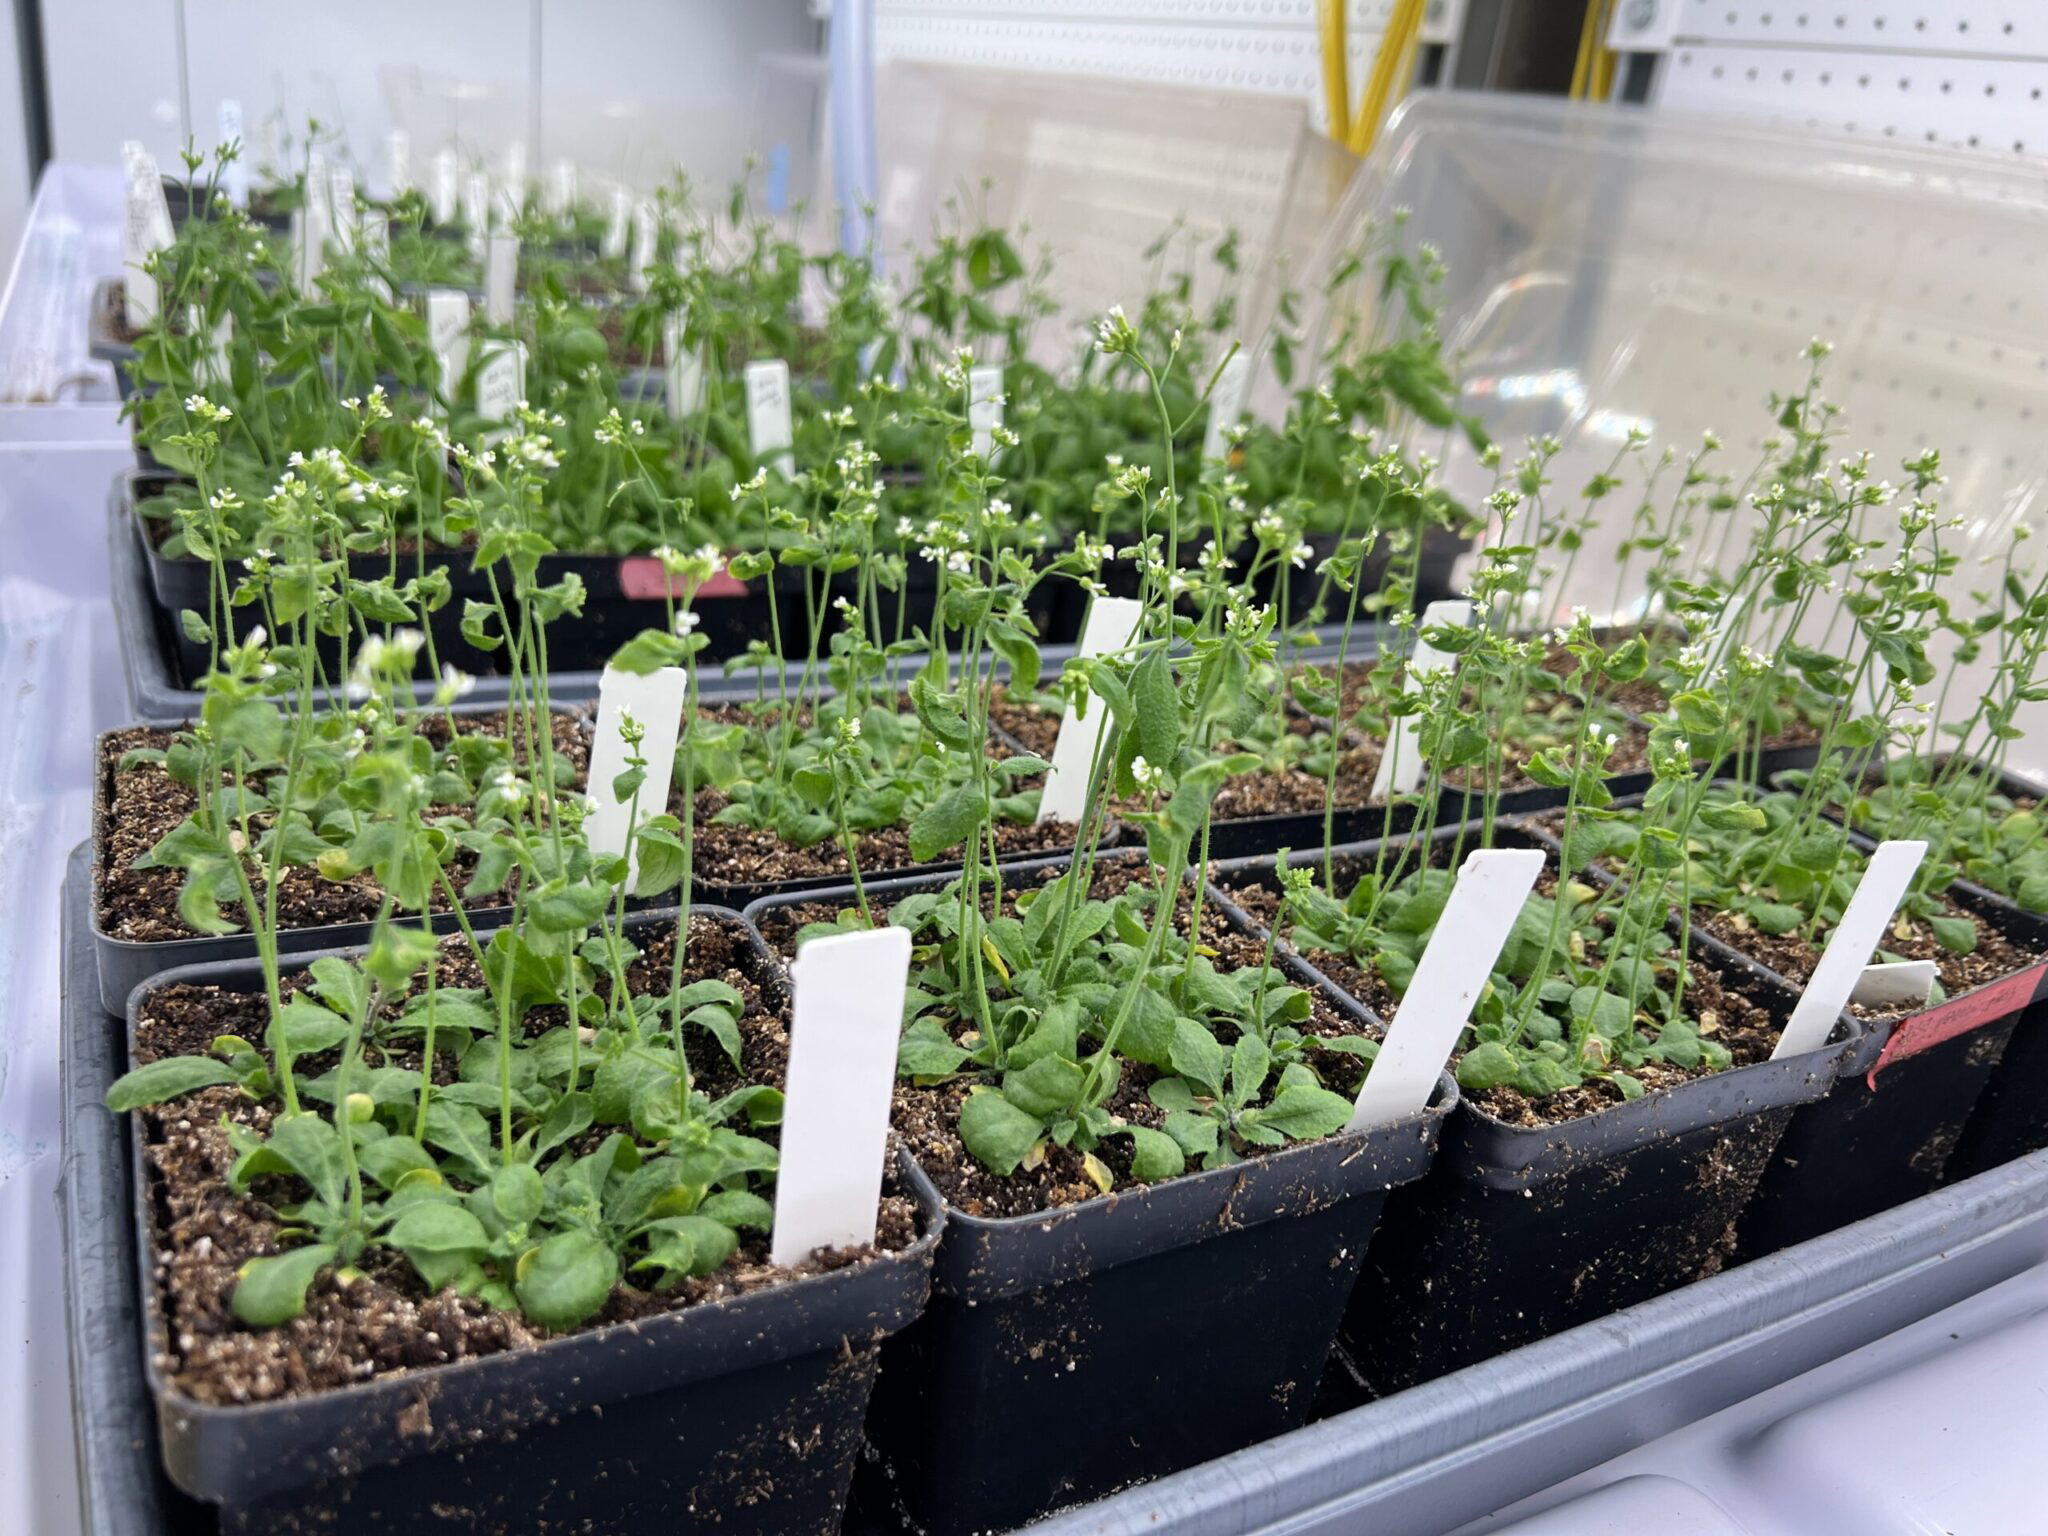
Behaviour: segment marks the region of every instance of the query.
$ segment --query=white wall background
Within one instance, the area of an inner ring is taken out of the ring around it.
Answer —
[[[532,76],[539,71],[539,144],[527,144],[529,171],[537,178],[559,153],[612,169],[679,161],[716,184],[729,180],[750,147],[788,141],[807,146],[814,130],[812,100],[780,89],[790,59],[816,55],[821,31],[802,0],[516,0],[184,0],[185,76],[181,81],[175,0],[46,0],[43,9],[55,155],[73,161],[112,162],[123,139],[141,139],[168,169],[183,142],[181,94],[189,101],[193,133],[203,149],[216,142],[219,99],[239,100],[253,153],[264,116],[300,129],[309,115],[340,131],[373,181],[381,183],[384,138],[393,125],[412,132],[416,156],[430,154],[451,128],[494,156],[533,136]]]

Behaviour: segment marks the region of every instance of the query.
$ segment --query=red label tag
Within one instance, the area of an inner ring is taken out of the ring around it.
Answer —
[[[2048,961],[1921,1012],[1899,1024],[1865,1080],[1874,1092],[1877,1077],[1887,1066],[2021,1010],[2033,1002],[2048,980]]]
[[[691,596],[688,587],[680,577],[670,577],[659,559],[651,556],[632,556],[622,558],[619,565],[619,583],[622,594],[628,599],[651,600]],[[694,594],[696,599],[741,597],[747,595],[747,585],[733,577],[722,565]]]

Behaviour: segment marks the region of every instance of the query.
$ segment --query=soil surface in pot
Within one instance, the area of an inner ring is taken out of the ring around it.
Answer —
[[[1941,946],[1926,923],[1897,912],[1881,938],[1879,948],[1901,958],[1933,960],[1943,991],[1952,998],[2029,967],[2048,954],[2010,940],[1983,917],[1942,894],[1937,915],[1969,921],[1977,933],[1976,947],[1966,955]],[[1810,979],[1823,951],[1797,933],[1766,935],[1740,914],[1695,906],[1691,918],[1696,926],[1799,988]],[[1851,1003],[1848,1012],[1859,1018],[1883,1021],[1919,1010],[1894,1006],[1875,1007]],[[1562,837],[1563,815],[1553,812],[1529,819],[1554,837]],[[1619,866],[1611,858],[1601,862],[1608,873],[1619,873]]]
[[[191,814],[197,796],[159,765],[145,762],[123,769],[120,759],[131,750],[169,748],[178,732],[138,726],[108,734],[99,750],[103,808],[95,825],[96,921],[106,937],[131,942],[159,942],[200,936],[179,916],[178,900],[184,872],[174,868],[132,869],[132,864]],[[279,877],[278,911],[281,927],[298,928],[373,920],[384,895],[369,871],[340,882],[328,879],[311,868],[290,868]],[[583,712],[553,716],[554,749],[574,767],[574,786],[582,786],[589,750],[589,721]],[[507,719],[504,712],[454,717],[461,732],[502,736]],[[449,741],[449,717],[424,713],[419,730],[439,747]],[[474,865],[474,856],[463,849],[449,864],[450,882],[459,892]],[[464,904],[481,908],[508,905],[514,893],[509,889]],[[244,923],[239,903],[223,903],[221,910],[231,922]],[[251,865],[251,885],[260,897],[265,887],[259,867]],[[469,806],[437,807],[432,814],[468,814]],[[446,896],[437,894],[435,910],[447,910]]]
[[[519,1316],[449,1290],[432,1295],[401,1254],[373,1246],[359,1262],[361,1277],[346,1285],[328,1268],[310,1288],[305,1314],[277,1328],[255,1331],[238,1323],[230,1307],[238,1267],[248,1259],[281,1252],[279,1208],[308,1198],[309,1188],[292,1175],[261,1176],[246,1197],[232,1194],[226,1179],[236,1159],[222,1120],[267,1132],[275,1107],[224,1085],[140,1112],[153,1223],[151,1266],[168,1327],[161,1367],[178,1390],[199,1401],[221,1404],[265,1401],[320,1392],[365,1380],[538,1345],[554,1335]],[[757,956],[739,925],[700,914],[693,917],[684,980],[717,977],[738,989],[745,1000],[740,1071],[704,1036],[692,1041],[691,1060],[701,1088],[714,1098],[747,1083],[783,1085],[789,1041],[781,981],[756,975]],[[666,1292],[644,1291],[622,1280],[586,1329],[643,1318],[750,1292],[910,1246],[917,1238],[916,1204],[895,1188],[891,1177],[873,1246],[821,1252],[794,1270],[769,1264],[767,1235],[749,1232],[725,1267]],[[136,1066],[168,1055],[204,1052],[222,1032],[261,1041],[267,1017],[264,995],[184,983],[152,992],[142,1004],[135,1037]],[[649,940],[628,975],[634,993],[666,995],[674,934],[672,926]],[[464,941],[443,943],[437,976],[443,987],[482,987],[483,980]],[[567,1011],[556,1006],[532,1009],[525,1023],[530,1038],[563,1024]],[[416,1071],[421,1061],[411,1036],[389,1041],[388,1061]],[[295,1064],[302,1083],[335,1066],[339,1052],[326,1052]],[[594,1126],[566,1152],[593,1151],[614,1127]],[[437,1054],[436,1081],[456,1079],[453,1055]],[[304,972],[284,977],[287,994],[305,986]],[[748,1133],[774,1143],[779,1130],[763,1126]]]
[[[1076,1205],[1102,1193],[1084,1171],[1080,1152],[1050,1145],[1043,1163],[1003,1178],[974,1160],[957,1133],[959,1111],[975,1078],[971,1076],[924,1087],[899,1078],[894,1089],[892,1137],[906,1147],[953,1206],[978,1217],[999,1218]],[[1262,964],[1264,943],[1236,928],[1212,901],[1203,903],[1200,940],[1215,952],[1211,961],[1221,973]],[[1106,1108],[1132,1124],[1158,1128],[1166,1117],[1145,1092],[1160,1073],[1147,1065],[1125,1060],[1122,1081]],[[769,944],[786,957],[793,956],[795,935],[805,924],[834,921],[843,904],[813,901],[775,908],[761,914],[760,926]],[[1329,1089],[1354,1095],[1364,1078],[1364,1064],[1354,1056],[1308,1044],[1305,1058]],[[1303,1035],[1378,1037],[1378,1028],[1349,1016],[1318,991],[1309,988],[1312,1016],[1301,1028]],[[1105,860],[1098,864],[1091,897],[1110,899],[1139,879],[1152,878],[1143,859]],[[1114,1189],[1145,1187],[1130,1178],[1131,1147],[1128,1138],[1112,1137],[1094,1152],[1114,1175]],[[1184,891],[1178,905],[1178,931],[1185,935],[1191,915],[1191,895]],[[1042,884],[1064,872],[1056,867],[1023,873],[1024,880]],[[1003,911],[1014,912],[1015,884],[1005,884]],[[1217,1040],[1228,1049],[1236,1038],[1222,1030]],[[957,1020],[949,1029],[959,1038],[964,1031]]]
[[[1945,896],[1941,898],[1941,916],[1966,919],[1976,926],[1977,946],[1965,955],[1940,946],[1926,922],[1897,913],[1880,940],[1880,949],[1907,960],[1933,960],[1943,992],[1951,999],[2034,965],[2048,952],[2013,942],[1983,918]],[[1761,933],[1736,913],[1696,911],[1694,920],[1702,929],[1797,985],[1803,985],[1811,976],[1823,952],[1796,932],[1776,936]],[[1919,1011],[1913,1008],[1865,1006],[1851,1003],[1849,1011],[1859,1018],[1885,1019]]]
[[[719,824],[713,819],[732,802],[723,788],[707,785],[697,789],[693,879],[712,885],[763,886],[790,880],[847,880],[851,875],[843,842],[836,834],[804,848],[785,841],[771,829]],[[1018,823],[997,821],[994,830],[998,854],[1006,859],[1060,851],[1074,847],[1078,828],[1073,822]],[[854,845],[863,881],[918,866],[910,850],[908,822],[859,834]],[[724,724],[773,719],[750,706],[728,705],[700,709],[700,718]],[[683,788],[679,775],[672,783],[668,811],[681,816]],[[1032,776],[1004,786],[1005,792],[1020,792],[1043,784],[1043,776]],[[1012,755],[999,743],[991,749],[998,759]],[[940,853],[941,862],[958,855],[958,847]]]
[[[1699,1023],[1702,1035],[1729,1049],[1735,1068],[1766,1060],[1776,1045],[1780,1021],[1768,1007],[1747,995],[1703,956],[1691,954],[1682,1006]],[[1465,1094],[1467,1100],[1508,1125],[1531,1127],[1562,1124],[1626,1102],[1618,1086],[1599,1079],[1541,1098],[1532,1098],[1507,1085]],[[1376,969],[1335,951],[1311,948],[1297,951],[1311,965],[1381,1019],[1392,1018],[1400,1000]],[[1241,881],[1223,886],[1228,897],[1257,921],[1270,925],[1279,914],[1279,895],[1261,883]],[[1647,1062],[1629,1071],[1649,1093],[1713,1074],[1710,1067],[1684,1068],[1661,1062]],[[1340,860],[1336,867],[1338,891],[1347,893],[1360,871]],[[1554,896],[1556,877],[1547,870],[1535,888],[1540,895]],[[1432,848],[1433,862],[1440,863],[1443,844]],[[1294,950],[1284,928],[1280,943]],[[1453,1072],[1462,1051],[1449,1058]]]

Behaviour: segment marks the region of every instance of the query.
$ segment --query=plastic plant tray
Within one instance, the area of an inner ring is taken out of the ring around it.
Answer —
[[[1229,1533],[1437,1532],[1485,1514],[1931,1315],[2048,1259],[2048,1153],[2044,1151],[1826,1236],[1405,1392],[1340,1413],[1241,1452],[1059,1515],[1031,1528],[1046,1536],[1225,1536]],[[60,1196],[74,1421],[86,1531],[100,1535],[209,1530],[207,1513],[169,1487],[160,1466],[154,1418],[135,1341],[139,1299],[133,1224],[123,1219],[129,1166],[124,1125],[79,1089],[121,1061],[123,1023],[100,1010],[85,905],[89,851],[80,847],[69,860],[64,899],[62,1052],[67,1134]]]

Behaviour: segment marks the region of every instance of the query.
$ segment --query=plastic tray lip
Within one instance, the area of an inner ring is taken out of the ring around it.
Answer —
[[[1850,1351],[2039,1263],[2048,1252],[2048,1151],[2042,1151],[1847,1227],[1416,1387],[1293,1431],[1272,1441],[1052,1517],[1033,1530],[1048,1536],[1325,1536],[1359,1529],[1444,1529],[1538,1491],[1642,1443],[1645,1403],[1659,1423],[1690,1422]]]
[[[1864,1041],[1864,1028],[1851,1015],[1840,1014],[1826,1042],[1813,1050],[1780,1060],[1772,1058],[1686,1080],[1558,1125],[1528,1126],[1509,1124],[1462,1094],[1458,1106],[1477,1131],[1502,1150],[1500,1173],[1510,1176],[1535,1161],[1564,1126],[1599,1124],[1610,1139],[1693,1128],[1697,1115],[1671,1117],[1670,1106],[1683,1090],[1698,1086],[1739,1084],[1752,1090],[1777,1083],[1780,1087],[1753,1106],[1761,1110],[1807,1102],[1824,1096]],[[1798,996],[1780,978],[1697,930],[1693,936],[1722,968],[1750,971],[1749,979],[1786,1013]],[[1371,1010],[1289,945],[1275,945],[1275,959],[1293,962],[1288,968],[1338,997],[1357,1017],[1383,1024]],[[1266,927],[1237,906],[1218,881],[1218,876],[1271,868],[1272,858],[1255,855],[1213,863],[1210,874],[1211,896],[1260,934]],[[1539,830],[1509,816],[1496,823],[1497,830],[1556,856],[1562,850]],[[1332,846],[1331,857],[1358,857],[1378,851],[1382,840],[1374,839]],[[1305,867],[1321,863],[1324,852],[1318,847],[1290,853],[1289,867]],[[1453,824],[1435,827],[1426,835],[1429,841],[1446,841],[1477,824]]]
[[[921,1266],[927,1273],[946,1225],[945,1211],[917,1192],[924,1229],[911,1245],[841,1268],[730,1297],[549,1338],[530,1350],[504,1351],[419,1369],[389,1373],[312,1394],[241,1404],[207,1404],[180,1392],[163,1372],[161,1346],[169,1331],[160,1293],[153,1282],[154,1226],[139,1194],[148,1187],[147,1150],[139,1118],[131,1116],[127,1133],[130,1188],[140,1292],[138,1320],[145,1387],[160,1412],[200,1426],[255,1423],[290,1415],[310,1400],[343,1404],[411,1397],[419,1382],[458,1383],[491,1373],[488,1368],[549,1351],[553,1360],[600,1355],[628,1338],[659,1339],[680,1333],[704,1334],[773,1308],[776,1299],[801,1288],[810,1296],[835,1295],[889,1271],[912,1283]],[[217,979],[225,971],[249,971],[253,960],[179,966],[139,982],[128,997],[123,1042],[131,1061],[137,1013],[150,993],[168,985]],[[758,945],[750,925],[732,908],[692,903],[691,913],[736,928]],[[675,922],[681,908],[670,907],[628,914],[629,925]],[[325,956],[353,954],[346,946],[291,956],[296,971]],[[777,958],[764,951],[762,961],[773,967]]]

